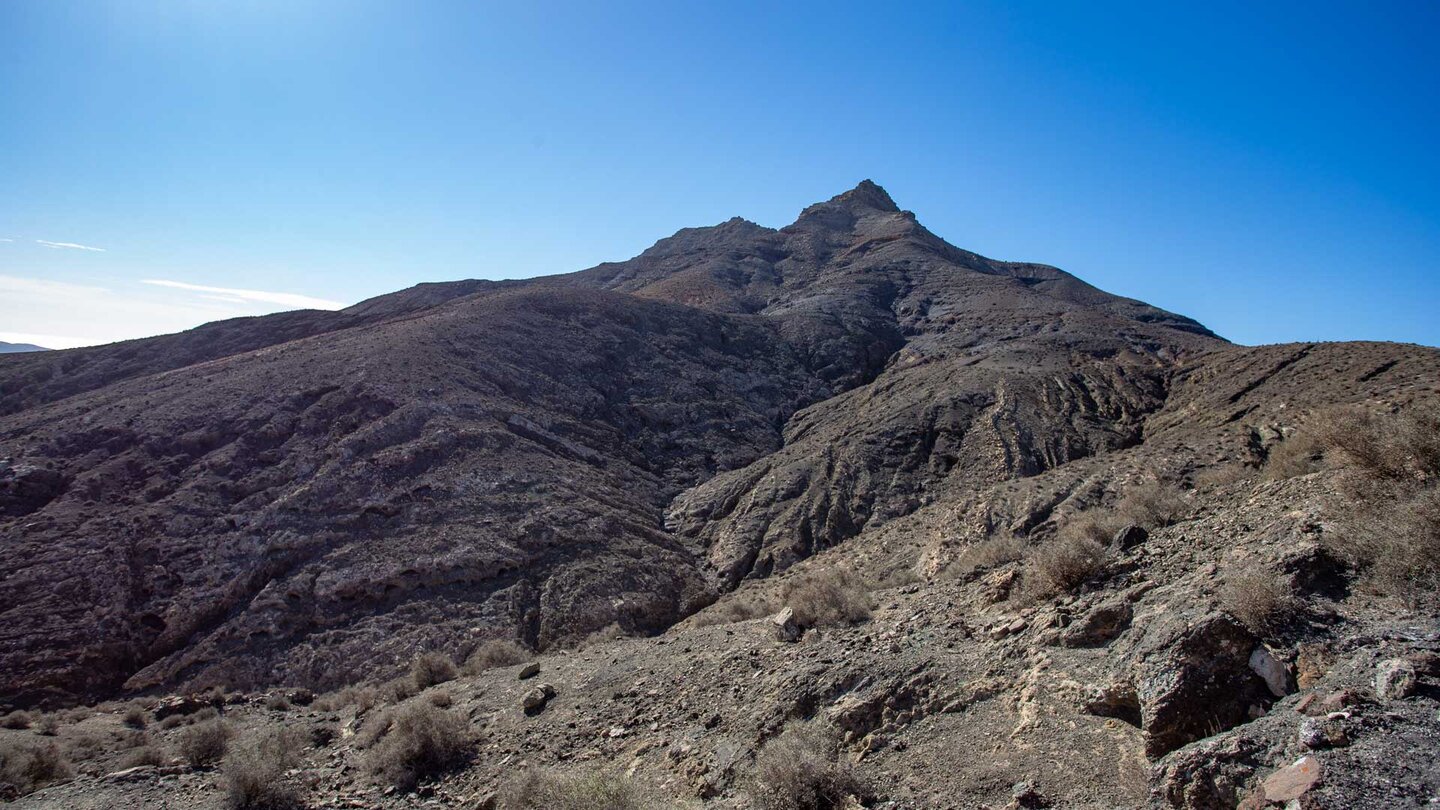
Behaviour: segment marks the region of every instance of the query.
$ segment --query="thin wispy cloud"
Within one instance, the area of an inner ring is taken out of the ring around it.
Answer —
[[[288,307],[330,310],[337,310],[345,307],[345,303],[290,293],[218,287],[161,279],[143,279],[141,283],[157,286],[223,296],[235,299],[271,304]]]
[[[106,252],[105,248],[94,247],[76,243],[49,241],[51,240],[35,239],[36,243],[51,249],[63,249],[78,250],[96,252]]]
[[[10,238],[0,238],[0,242],[13,242],[14,240]]]

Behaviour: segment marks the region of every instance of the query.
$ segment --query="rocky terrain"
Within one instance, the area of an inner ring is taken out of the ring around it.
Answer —
[[[1440,350],[1380,342],[1234,347],[1191,319],[1103,292],[1051,266],[993,261],[946,244],[868,180],[776,231],[742,220],[679,232],[631,260],[529,281],[426,284],[334,313],[300,312],[211,324],[178,336],[0,359],[0,699],[16,712],[0,731],[0,770],[19,806],[922,807],[1419,807],[1440,798],[1436,529],[1440,529]],[[196,734],[224,728],[229,755],[194,756]],[[289,792],[264,799],[240,778],[255,772]],[[284,748],[285,759],[255,765],[252,752]],[[395,759],[408,743],[428,755]]]

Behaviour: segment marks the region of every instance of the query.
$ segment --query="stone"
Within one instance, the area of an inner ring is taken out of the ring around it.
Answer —
[[[787,606],[769,618],[773,635],[777,640],[788,643],[798,641],[804,631],[795,620],[793,609]]]
[[[1302,757],[1292,764],[1273,773],[1265,779],[1263,784],[1264,798],[1270,802],[1286,802],[1300,798],[1320,781],[1322,773],[1320,762],[1316,757],[1307,755]]]
[[[1081,647],[1096,647],[1105,645],[1122,633],[1129,625],[1133,616],[1133,608],[1127,600],[1115,600],[1096,607],[1079,620],[1065,629],[1060,636],[1061,646],[1076,648]]]
[[[527,691],[522,697],[522,708],[528,714],[537,714],[544,710],[550,699],[556,695],[556,689],[549,683],[541,683]]]
[[[1265,681],[1267,687],[1275,697],[1284,697],[1292,691],[1289,670],[1285,663],[1275,656],[1273,652],[1263,645],[1257,645],[1249,657],[1249,667],[1254,673]]]
[[[1050,802],[1045,799],[1034,782],[1029,779],[1015,784],[1012,788],[1012,800],[1010,806],[1016,810],[1037,810],[1041,808],[1047,808],[1051,806]]]
[[[192,714],[212,704],[195,696],[171,696],[159,700],[153,710],[153,717],[158,721],[174,715],[187,715]]]
[[[1132,524],[1118,530],[1112,539],[1112,547],[1122,551],[1128,551],[1147,541],[1149,536],[1145,528]]]
[[[1406,698],[1414,694],[1418,685],[1418,676],[1414,664],[1404,659],[1392,659],[1381,663],[1377,668],[1374,684],[1377,696],[1383,700],[1397,700]]]
[[[517,673],[517,679],[524,680],[534,677],[540,673],[540,666],[538,662],[530,662],[523,665]]]

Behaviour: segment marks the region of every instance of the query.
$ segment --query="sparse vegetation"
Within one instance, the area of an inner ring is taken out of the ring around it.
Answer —
[[[691,620],[694,626],[701,627],[735,623],[773,614],[779,608],[773,600],[756,588],[746,591],[738,591],[724,596],[720,601],[698,614]]]
[[[1346,470],[1346,489],[1356,503],[1345,511],[1337,532],[1326,540],[1331,551],[1360,572],[1359,583],[1367,591],[1398,598],[1415,608],[1440,603],[1440,411],[1405,412],[1380,416],[1353,410],[1332,413],[1317,432],[1328,456]]]
[[[143,729],[147,724],[147,714],[143,708],[137,705],[131,704],[125,711],[122,716],[122,720],[123,724],[131,728],[138,729]]]
[[[230,728],[222,720],[214,719],[193,724],[180,732],[178,740],[178,752],[183,760],[195,767],[207,767],[218,763],[225,755],[232,733]]]
[[[145,744],[133,749],[124,756],[121,761],[121,769],[142,766],[149,766],[158,767],[167,763],[166,757],[160,749],[152,745]]]
[[[1237,619],[1242,624],[1257,635],[1263,635],[1286,621],[1296,608],[1295,600],[1289,584],[1284,578],[1258,567],[1252,567],[1229,575],[1219,593],[1221,608]]]
[[[1073,590],[1104,572],[1111,563],[1112,555],[1108,547],[1099,542],[1083,527],[1073,528],[1065,527],[1056,538],[1042,545],[1033,552],[1026,561],[1024,581],[1027,592],[1034,598],[1045,598]]]
[[[621,777],[597,773],[565,774],[543,769],[532,769],[523,772],[506,783],[499,797],[499,807],[503,810],[661,810],[673,807],[673,803],[663,802],[646,794],[632,781]]]
[[[414,680],[416,689],[423,690],[435,685],[453,680],[458,674],[453,660],[444,654],[433,652],[429,652],[418,655],[411,665],[411,675]]]
[[[991,569],[1006,563],[1022,559],[1025,553],[1025,545],[1019,539],[1007,534],[991,537],[967,547],[961,552],[949,569],[952,575],[960,577],[967,576],[977,571]]]
[[[266,696],[264,703],[267,709],[274,711],[287,711],[292,707],[289,699],[283,692],[272,692]]]
[[[869,594],[862,579],[849,570],[837,568],[828,568],[809,572],[787,583],[782,590],[783,603],[793,609],[795,621],[802,626],[809,627],[856,623],[867,620],[871,614],[871,604]]]
[[[533,654],[524,647],[509,639],[490,639],[479,645],[466,659],[462,668],[467,675],[474,675],[490,669],[520,664],[530,660]]]
[[[1177,522],[1190,513],[1190,504],[1179,488],[1156,481],[1152,481],[1127,489],[1115,508],[1116,514],[1126,523],[1132,523],[1147,529],[1163,528]]]
[[[33,720],[32,716],[27,712],[23,711],[13,711],[0,718],[0,726],[7,729],[20,730],[29,728]]]
[[[27,794],[47,785],[70,778],[73,772],[69,762],[54,742],[39,745],[7,741],[0,744],[0,800],[9,800]]]
[[[766,744],[756,756],[755,769],[747,790],[757,810],[837,810],[846,806],[852,796],[863,800],[869,792],[864,782],[839,756],[838,741],[833,731],[813,721],[790,726],[778,737]]]
[[[225,755],[221,770],[229,804],[236,810],[288,810],[302,805],[300,788],[285,778],[285,772],[297,763],[302,745],[297,729],[280,730],[271,729],[247,738],[234,747]]]
[[[1269,448],[1264,467],[1264,477],[1270,480],[1282,480],[1296,477],[1314,472],[1320,468],[1323,457],[1323,450],[1315,435],[1307,429],[1296,429]]]
[[[383,735],[369,753],[369,763],[372,770],[388,783],[402,789],[411,789],[421,780],[444,772],[465,762],[471,756],[474,741],[472,733],[466,721],[453,713],[424,702],[414,702],[391,712]]]

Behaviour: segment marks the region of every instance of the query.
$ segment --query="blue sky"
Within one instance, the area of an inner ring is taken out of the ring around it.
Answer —
[[[1103,288],[1193,316],[1238,343],[1380,338],[1440,345],[1440,48],[1440,3],[1215,3],[552,3],[140,0],[9,0],[0,4],[0,233],[0,337],[72,345],[178,330],[207,320],[298,306],[337,306],[423,281],[554,274],[631,256],[677,229],[742,216],[774,227],[790,222],[802,207],[872,178],[950,242],[997,258],[1054,263]]]

